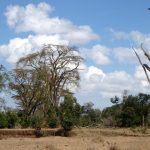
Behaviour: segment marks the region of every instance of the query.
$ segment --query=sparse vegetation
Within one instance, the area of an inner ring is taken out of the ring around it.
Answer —
[[[0,141],[0,149],[16,149],[27,150],[25,149],[31,150],[35,149],[44,150],[50,150],[50,148],[52,148],[60,150],[108,150],[136,150],[149,149],[150,145],[149,141],[150,139],[150,132],[149,128],[146,135],[139,132],[139,134],[130,132],[130,129],[105,129],[107,128],[101,129],[97,129],[93,128],[93,129],[86,128],[83,128],[79,129],[73,129],[74,134],[76,135],[72,136],[66,138],[58,136],[53,137],[55,136],[44,137],[36,139],[31,136],[32,138],[29,137],[27,138],[18,137],[20,138],[14,138],[14,136],[11,138],[7,138],[7,137],[3,135],[3,137]],[[24,132],[21,133],[24,133],[29,131],[24,129]],[[126,135],[121,134],[125,131]]]
[[[117,143],[111,144],[113,143],[109,144],[108,149],[109,150],[122,150],[120,149],[119,149],[117,145],[115,144]]]

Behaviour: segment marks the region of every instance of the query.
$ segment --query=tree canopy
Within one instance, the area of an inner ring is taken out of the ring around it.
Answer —
[[[15,69],[13,69],[12,74],[13,81],[11,84],[11,88],[15,91],[15,95],[13,97],[20,103],[18,103],[24,110],[27,115],[30,115],[35,112],[35,110],[41,105],[46,114],[50,106],[58,106],[61,95],[62,97],[69,90],[66,90],[70,88],[73,86],[78,86],[80,77],[78,72],[80,63],[83,59],[82,58],[79,54],[76,47],[72,47],[61,45],[54,45],[48,44],[50,45],[44,45],[42,49],[35,53],[33,53],[19,59],[19,61],[18,61]]]

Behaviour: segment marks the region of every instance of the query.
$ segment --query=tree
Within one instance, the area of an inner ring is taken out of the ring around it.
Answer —
[[[35,112],[35,110],[40,106],[46,115],[50,108],[51,107],[57,107],[61,96],[66,95],[64,94],[68,91],[66,89],[70,88],[72,86],[78,86],[79,80],[80,79],[78,70],[80,62],[83,60],[81,56],[80,57],[76,47],[72,47],[60,45],[54,45],[48,44],[50,45],[45,45],[41,50],[35,53],[30,54],[24,57],[20,58],[16,65],[16,67],[13,71],[12,74],[13,79],[14,79],[11,85],[12,88],[15,92],[14,98],[18,101],[19,101],[19,104],[26,112],[29,115]]]
[[[142,126],[145,126],[145,122],[146,124],[148,120],[148,117],[150,109],[150,95],[141,93],[139,93],[138,98],[139,104],[140,102],[139,108],[140,106],[140,111]]]
[[[143,64],[140,57],[134,48],[132,48],[135,54],[138,59],[139,62],[143,69],[147,79],[150,85],[150,79],[148,74],[147,71],[150,71],[150,67],[146,64]],[[147,57],[147,58],[150,62],[150,54],[146,51],[148,50],[145,50],[144,46],[143,48],[143,43],[141,43],[141,49],[146,57]]]
[[[141,93],[137,94],[139,95],[132,96],[134,95],[129,95],[124,98],[123,96],[122,98],[123,100],[118,105],[117,103],[114,105],[110,107],[104,109],[102,113],[103,120],[105,125],[114,126],[126,127],[137,126],[141,125],[144,126],[148,124],[149,123],[150,101],[150,95]]]
[[[74,97],[73,96],[70,92],[69,94],[65,95],[64,100],[60,105],[59,109],[60,113],[60,119],[62,127],[66,130],[68,130],[72,129],[73,126],[78,124],[78,123],[80,116],[81,112],[81,108],[79,104],[77,103],[77,99]]]
[[[115,126],[120,126],[121,122],[120,124],[120,115],[122,111],[120,105],[122,104],[116,104],[110,107],[106,107],[108,108],[103,109],[102,113],[102,117],[103,123],[105,126],[110,126],[108,127],[112,126],[110,127]]]
[[[16,104],[17,103],[22,110],[23,114],[26,116],[31,116],[36,110],[36,109],[44,102],[40,100],[44,98],[45,98],[43,92],[44,94],[44,88],[41,86],[43,85],[40,80],[40,74],[38,74],[39,72],[34,71],[36,70],[24,69],[17,68],[13,70],[11,76],[12,74],[12,81],[10,84],[11,89],[15,92],[13,96],[11,96],[17,100]]]
[[[101,122],[101,113],[100,109],[96,109],[92,107],[95,105],[91,102],[87,102],[89,103],[85,103],[82,107],[82,114],[80,120],[81,127],[82,126],[92,126],[99,125]]]
[[[6,91],[9,79],[9,76],[4,66],[2,65],[0,65],[0,93],[1,93],[5,91]],[[0,110],[3,110],[5,107],[5,101],[3,97],[1,95],[0,98]]]
[[[4,66],[2,65],[0,65],[0,92],[6,87],[6,83],[8,78],[8,73],[7,75],[6,70]]]
[[[118,104],[120,99],[118,98],[120,97],[115,96],[115,97],[110,99],[110,101],[114,104]]]

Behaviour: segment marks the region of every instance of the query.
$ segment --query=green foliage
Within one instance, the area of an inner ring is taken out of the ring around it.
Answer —
[[[126,96],[126,98],[119,104],[114,105],[103,110],[102,115],[104,123],[104,125],[114,126],[125,127],[140,126],[144,126],[148,124],[149,123],[150,101],[150,95],[140,93],[136,96],[131,96],[133,95]]]
[[[65,130],[71,130],[73,126],[78,124],[78,121],[77,121],[79,118],[81,113],[81,109],[79,103],[78,105],[77,101],[75,97],[74,98],[72,94],[67,94],[64,98],[64,100],[60,105],[59,109],[60,113],[60,122],[62,126]]]
[[[30,127],[31,121],[30,117],[26,116],[22,116],[21,115],[20,120],[19,122],[22,128],[26,128]]]
[[[56,118],[50,118],[48,121],[48,126],[51,128],[56,128],[58,124],[58,119]]]
[[[5,87],[6,89],[7,81],[9,81],[9,76],[4,66],[2,65],[0,65],[0,93]]]
[[[89,126],[91,125],[91,121],[89,116],[87,115],[82,115],[80,119],[80,126],[84,127]]]
[[[7,89],[8,85],[10,79],[8,73],[3,65],[0,65],[0,93],[3,92],[8,92],[8,87]],[[4,111],[5,107],[5,100],[0,94],[0,111]]]
[[[121,105],[113,105],[113,106],[105,108],[102,112],[102,116],[104,125],[107,126],[120,126],[120,116],[119,118],[121,111]]]
[[[51,105],[50,107],[49,105],[49,109],[46,116],[47,116],[47,121],[48,127],[52,128],[56,128],[58,126],[59,122],[59,118],[58,115],[59,117],[58,108],[55,106]]]
[[[1,112],[0,113],[0,128],[5,128],[9,125],[8,124],[5,113]]]
[[[85,104],[82,106],[82,113],[80,117],[80,126],[84,126],[82,127],[89,126],[97,126],[98,124],[98,127],[101,122],[101,111],[98,109],[93,108],[94,104],[91,102],[89,102]]]
[[[29,126],[33,128],[41,128],[43,123],[43,119],[39,116],[32,116],[31,118],[30,116],[30,121],[28,122],[30,122]]]
[[[69,118],[66,117],[65,116],[61,122],[61,124],[64,130],[69,131],[73,128],[74,124],[74,120],[72,118],[68,117]]]
[[[8,125],[8,128],[14,128],[16,124],[18,121],[18,117],[16,113],[16,112],[11,111],[7,111],[6,113],[6,117]]]
[[[131,127],[135,125],[136,123],[136,118],[135,120],[136,116],[135,111],[133,107],[127,107],[126,110],[121,113],[119,117],[120,117],[121,121],[120,120],[121,124],[120,126],[129,127]]]
[[[78,81],[79,83],[80,78],[78,70],[79,65],[83,58],[77,54],[77,47],[71,47],[63,45],[53,45],[49,44],[43,46],[41,50],[37,51],[19,59],[16,65],[16,68],[13,69],[11,73],[12,77],[12,81],[10,85],[12,91],[14,91],[14,96],[12,97],[16,100],[18,105],[22,108],[27,116],[31,116],[36,113],[36,111],[42,109],[43,113],[45,117],[49,109],[51,109],[51,105],[57,107],[60,99],[62,95],[66,93],[66,88],[71,85],[78,86]]]

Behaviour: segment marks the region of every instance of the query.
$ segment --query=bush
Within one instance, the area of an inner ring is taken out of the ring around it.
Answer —
[[[41,117],[38,116],[34,116],[30,118],[30,127],[35,128],[41,128],[42,126],[42,122],[43,122]]]
[[[26,128],[30,126],[30,121],[31,121],[30,117],[26,116],[23,116],[21,117],[19,122],[22,128]]]
[[[14,128],[17,122],[18,122],[18,118],[16,113],[14,112],[9,111],[6,113],[6,117],[8,124],[8,128]]]
[[[67,130],[67,131],[72,129],[75,124],[76,126],[79,119],[81,111],[81,107],[80,106],[77,102],[76,98],[72,96],[74,95],[71,94],[69,94],[64,97],[64,101],[61,103],[59,109],[60,107],[60,118],[61,126],[65,129],[63,130]]]
[[[72,130],[74,124],[71,118],[64,118],[61,122],[61,124],[64,130],[68,131]]]
[[[56,128],[58,123],[58,120],[56,118],[52,118],[48,120],[48,126],[51,128]]]
[[[0,112],[0,128],[6,128],[8,125],[7,118],[6,120],[6,115],[2,112]]]

